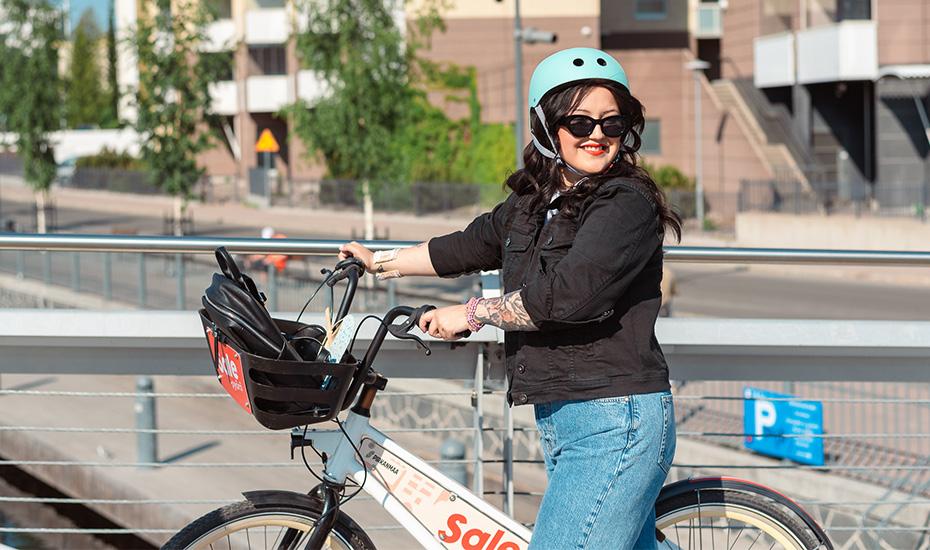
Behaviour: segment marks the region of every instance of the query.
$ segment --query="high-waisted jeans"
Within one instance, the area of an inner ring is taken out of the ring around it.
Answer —
[[[532,550],[594,549],[656,549],[654,503],[664,482],[674,456],[676,440],[673,402],[670,392],[653,393],[577,401],[561,401],[535,405],[535,413],[548,475],[548,485],[539,510],[530,546]]]

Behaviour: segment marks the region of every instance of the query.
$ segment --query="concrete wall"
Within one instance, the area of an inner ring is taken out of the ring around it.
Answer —
[[[858,217],[846,215],[823,216],[818,214],[798,215],[752,212],[738,214],[736,221],[736,237],[740,246],[746,246],[824,249],[902,250],[925,251],[930,250],[930,225],[914,218]],[[923,277],[930,278],[925,268]]]

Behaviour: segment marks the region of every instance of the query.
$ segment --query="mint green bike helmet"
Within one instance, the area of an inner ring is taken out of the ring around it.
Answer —
[[[554,141],[549,132],[544,113],[540,105],[542,98],[550,91],[565,84],[590,79],[600,79],[614,81],[630,89],[628,79],[624,70],[618,61],[604,51],[592,48],[579,47],[562,50],[547,57],[538,64],[530,78],[528,101],[530,110],[536,113],[540,120],[552,149],[552,151],[541,144],[531,129],[531,136],[535,148],[547,158],[553,158],[560,164],[577,171],[561,159]]]

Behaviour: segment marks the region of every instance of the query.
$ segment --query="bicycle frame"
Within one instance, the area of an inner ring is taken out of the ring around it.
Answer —
[[[369,418],[350,411],[343,425],[348,438],[339,430],[308,430],[304,438],[327,457],[323,478],[334,484],[343,484],[347,478],[353,479],[404,527],[426,549],[467,548],[485,550],[526,550],[532,532],[485,501],[406,450],[383,433],[371,426]],[[361,454],[364,465],[359,462],[356,450]],[[303,435],[301,429],[294,434]]]

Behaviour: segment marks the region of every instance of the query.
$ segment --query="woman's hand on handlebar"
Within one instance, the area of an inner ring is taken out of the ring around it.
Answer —
[[[338,257],[341,261],[351,257],[356,258],[364,263],[365,269],[368,273],[374,273],[373,252],[356,241],[352,241],[352,242],[341,245]]]
[[[423,314],[419,321],[419,328],[425,333],[431,336],[445,340],[456,340],[461,339],[463,335],[468,334],[469,328],[466,315],[466,305],[461,305],[447,306],[429,311]]]

